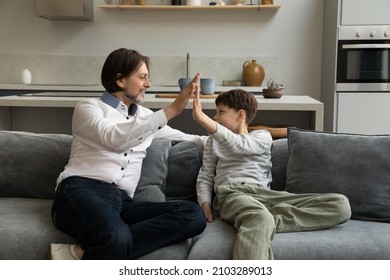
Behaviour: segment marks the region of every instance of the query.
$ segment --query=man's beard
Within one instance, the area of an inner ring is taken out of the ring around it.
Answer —
[[[135,95],[131,95],[130,93],[126,93],[125,91],[125,96],[128,98],[133,101],[133,103],[137,104],[141,104],[145,101],[141,98],[140,97],[140,93],[139,93]]]

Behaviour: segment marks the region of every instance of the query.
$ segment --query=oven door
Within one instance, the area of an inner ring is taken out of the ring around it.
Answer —
[[[390,40],[340,40],[338,44],[337,65],[337,83],[336,87],[337,91],[390,91]]]

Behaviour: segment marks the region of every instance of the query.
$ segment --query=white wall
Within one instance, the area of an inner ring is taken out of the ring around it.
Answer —
[[[267,11],[207,11],[134,11],[104,10],[97,7],[104,0],[95,0],[94,22],[64,22],[50,21],[35,16],[35,0],[0,0],[0,55],[82,55],[105,56],[117,47],[126,47],[136,49],[148,56],[185,56],[185,45],[193,56],[269,56],[278,58],[278,80],[286,86],[287,90],[286,94],[297,95],[308,95],[320,100],[321,75],[323,0],[276,0],[275,3],[282,6],[277,12]],[[4,69],[8,65],[0,65]]]

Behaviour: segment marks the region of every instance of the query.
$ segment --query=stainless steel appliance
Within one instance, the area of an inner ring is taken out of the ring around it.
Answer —
[[[390,26],[339,26],[337,61],[337,74],[336,91],[390,91]]]

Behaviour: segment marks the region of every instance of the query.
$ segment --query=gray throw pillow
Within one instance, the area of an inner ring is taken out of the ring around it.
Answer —
[[[134,201],[158,201],[184,199],[191,200],[196,200],[196,181],[199,169],[202,162],[202,147],[194,142],[181,142],[177,143],[166,139],[154,139],[151,145],[147,150],[146,156],[143,162],[141,176],[137,189],[134,196]]]
[[[350,201],[352,212],[352,218],[366,220],[390,222],[390,135],[377,135],[379,136],[319,132],[289,128],[288,142],[290,154],[287,169],[287,175],[286,190],[293,193],[326,193],[331,192],[345,194]]]
[[[143,161],[141,172],[141,176],[135,193],[133,199],[136,201],[149,201],[158,202],[165,201],[165,197],[163,190],[165,187],[165,183],[168,172],[168,161],[169,151],[172,146],[172,141],[167,139],[154,139],[151,144],[146,151],[146,156]]]
[[[196,201],[196,182],[198,173],[202,163],[202,157],[203,147],[194,142],[181,142],[176,144],[170,149],[168,161],[168,174],[164,191],[167,199],[183,199]]]

